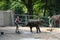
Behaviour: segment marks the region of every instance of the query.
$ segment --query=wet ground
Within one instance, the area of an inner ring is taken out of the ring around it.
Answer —
[[[30,32],[29,27],[19,27],[21,33],[19,34],[15,33],[15,27],[0,27],[0,32],[3,31],[4,33],[4,35],[0,35],[0,40],[60,40],[60,28],[53,28],[53,31],[51,32],[46,29],[51,29],[47,27],[42,27],[40,28],[42,32],[40,33],[36,33],[36,30],[34,26],[33,31],[33,33]]]

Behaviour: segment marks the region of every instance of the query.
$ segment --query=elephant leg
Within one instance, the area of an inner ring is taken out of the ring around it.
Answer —
[[[38,33],[38,27],[36,27],[36,33]]]
[[[32,27],[30,27],[30,32],[32,32]]]
[[[36,27],[36,33],[41,32],[40,28],[38,27]]]
[[[38,27],[39,32],[41,32],[40,28]]]

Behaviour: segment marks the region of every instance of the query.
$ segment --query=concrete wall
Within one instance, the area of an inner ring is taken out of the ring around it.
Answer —
[[[0,26],[3,26],[4,24],[4,20],[3,13],[4,12],[0,11]]]
[[[0,26],[9,26],[14,25],[14,18],[13,11],[0,11]]]

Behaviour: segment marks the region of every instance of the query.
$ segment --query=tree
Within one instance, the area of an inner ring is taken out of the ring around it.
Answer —
[[[31,15],[33,15],[33,9],[32,0],[21,0],[25,5],[26,6],[28,10],[28,14]]]
[[[15,7],[15,11],[14,9],[15,14],[23,14],[22,8],[18,6],[19,7]]]

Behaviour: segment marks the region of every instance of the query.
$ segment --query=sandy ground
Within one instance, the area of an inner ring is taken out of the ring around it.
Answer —
[[[51,32],[48,30],[51,28],[48,27],[40,27],[40,28],[42,32],[40,33],[36,33],[36,29],[37,28],[33,27],[33,33],[31,33],[29,27],[19,27],[19,29],[21,33],[19,34],[15,33],[15,26],[10,27],[12,26],[9,26],[5,27],[0,27],[0,32],[3,31],[4,33],[4,35],[0,35],[0,40],[60,40],[60,28],[52,28],[54,30]]]

